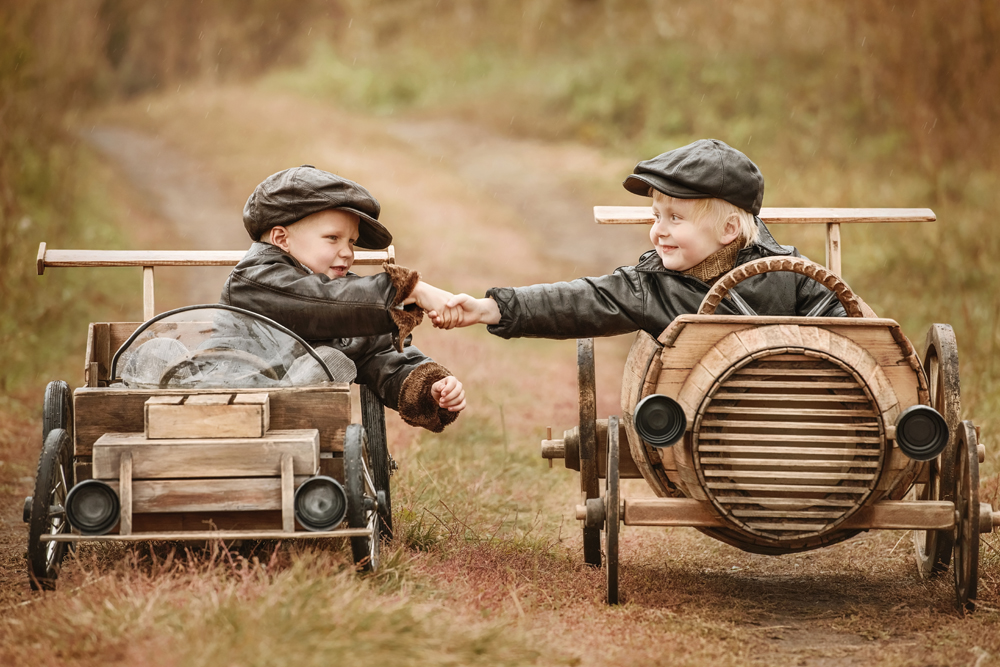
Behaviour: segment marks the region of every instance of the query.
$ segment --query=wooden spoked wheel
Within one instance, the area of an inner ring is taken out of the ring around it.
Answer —
[[[578,340],[578,375],[579,397],[579,443],[582,496],[586,499],[600,498],[597,458],[596,433],[596,397],[594,351],[594,342],[592,338]],[[584,524],[583,533],[583,547],[585,563],[597,567],[601,566],[601,532],[599,527],[589,527]]]
[[[957,604],[960,609],[972,611],[975,607],[978,588],[978,576],[980,533],[979,474],[978,442],[973,422],[966,420],[959,425],[955,454],[956,481],[955,490],[956,522],[954,533],[954,578]]]
[[[607,578],[607,604],[614,605],[619,604],[618,568],[619,562],[619,520],[620,498],[619,473],[620,449],[618,416],[610,416],[608,422],[608,452],[604,499],[605,505],[605,566]]]
[[[714,314],[718,305],[734,286],[751,277],[765,273],[780,271],[797,273],[811,278],[833,292],[844,308],[849,317],[865,317],[861,303],[846,283],[835,274],[820,265],[800,257],[767,257],[745,263],[735,268],[718,280],[704,297],[696,314],[701,315],[709,315]]]
[[[914,495],[916,500],[954,500],[958,432],[960,425],[960,398],[959,365],[956,339],[952,327],[945,324],[933,324],[927,335],[923,366],[929,387],[930,405],[945,418],[949,433],[949,442],[942,454],[928,463],[927,483],[919,483],[914,486]],[[932,530],[928,531],[914,531],[915,557],[920,574],[925,577],[947,571],[951,558],[954,541],[953,530]]]
[[[358,424],[350,424],[346,431],[344,446],[345,489],[348,503],[347,512],[347,521],[350,528],[367,528],[370,535],[354,536],[350,537],[351,546],[355,565],[361,571],[377,571],[379,564],[381,538],[379,529],[381,522],[377,508],[378,495],[370,470],[370,457],[363,427]]]

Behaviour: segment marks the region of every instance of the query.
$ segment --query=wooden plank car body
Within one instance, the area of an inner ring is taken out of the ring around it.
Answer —
[[[365,570],[377,568],[381,537],[391,533],[389,479],[394,465],[386,447],[384,409],[374,393],[361,386],[362,424],[352,424],[349,381],[341,381],[330,368],[347,358],[323,356],[283,326],[253,313],[220,305],[194,306],[154,315],[152,267],[162,265],[236,265],[243,253],[87,251],[47,250],[43,244],[39,252],[38,273],[48,266],[143,266],[145,279],[144,304],[146,322],[91,323],[88,333],[84,385],[73,391],[61,380],[48,384],[43,405],[43,444],[34,492],[25,502],[24,519],[29,525],[29,577],[34,588],[53,588],[68,544],[81,541],[208,540],[350,538],[356,565]],[[372,264],[395,260],[391,247],[387,252],[358,253],[357,263]],[[231,343],[234,325],[239,336],[256,342],[251,352]]]
[[[960,418],[957,347],[950,325],[934,324],[928,333],[924,352],[919,355],[894,320],[878,317],[839,277],[839,223],[934,220],[931,210],[868,209],[764,209],[760,216],[769,223],[807,222],[827,224],[827,268],[797,258],[767,258],[741,265],[714,283],[697,314],[680,316],[655,338],[641,331],[632,345],[623,374],[620,417],[596,420],[593,380],[593,340],[579,340],[580,425],[542,443],[543,458],[564,458],[567,467],[581,472],[582,502],[575,511],[583,524],[585,561],[608,570],[608,603],[618,602],[618,526],[690,526],[740,549],[761,554],[786,554],[832,545],[869,529],[913,529],[919,571],[927,576],[953,567],[957,600],[964,609],[974,606],[977,585],[979,533],[991,531],[1000,516],[978,498],[978,466],[985,456],[974,424]],[[748,277],[775,270],[800,272],[828,286],[846,308],[847,318],[714,315],[716,306]],[[648,207],[596,207],[598,223],[653,222]],[[643,477],[657,498],[621,498],[619,479]]]

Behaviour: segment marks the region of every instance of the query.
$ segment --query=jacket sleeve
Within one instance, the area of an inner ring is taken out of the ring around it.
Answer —
[[[356,382],[367,386],[379,396],[385,406],[397,411],[408,424],[439,432],[458,417],[458,413],[439,408],[431,396],[430,388],[437,381],[451,375],[450,371],[435,362],[413,346],[405,347],[401,353],[393,347],[390,336],[379,336],[368,339],[365,347],[354,359],[358,373]]]
[[[263,314],[291,329],[307,340],[320,340],[345,337],[368,336],[400,332],[400,340],[419,322],[422,311],[412,305],[403,310],[395,308],[409,293],[420,277],[415,271],[395,266],[383,273],[365,277],[350,275],[334,280],[323,274],[305,272],[291,263],[274,262],[245,269],[236,266],[227,283],[221,302]]]
[[[646,296],[637,272],[631,267],[622,267],[610,275],[518,288],[491,288],[486,294],[497,302],[501,315],[500,324],[487,326],[490,332],[503,338],[524,337],[539,337],[560,339],[618,335],[646,328],[644,303]]]

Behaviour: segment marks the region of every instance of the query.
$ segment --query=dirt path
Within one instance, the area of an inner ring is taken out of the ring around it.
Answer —
[[[160,239],[175,239],[177,248],[239,248],[249,244],[238,218],[244,198],[262,177],[284,167],[308,162],[346,175],[368,186],[383,203],[383,218],[394,233],[399,262],[419,268],[428,280],[479,295],[487,286],[557,280],[604,272],[634,260],[646,246],[645,229],[597,228],[590,217],[593,204],[632,203],[618,184],[632,161],[577,146],[559,146],[515,139],[446,119],[364,119],[316,103],[234,87],[176,95],[106,111],[86,139],[111,160],[139,192],[161,226]],[[878,655],[885,664],[923,664],[907,657],[928,625],[951,621],[948,581],[923,582],[914,576],[907,534],[880,533],[816,552],[775,558],[745,554],[685,528],[663,531],[627,529],[622,539],[623,584],[631,603],[590,626],[592,599],[578,609],[564,600],[552,618],[533,617],[564,646],[579,652],[583,664],[671,664],[671,642],[721,632],[747,647],[746,662],[765,658],[773,664],[864,665]],[[442,333],[425,327],[417,331],[417,345],[445,363],[467,383],[472,415],[494,420],[502,408],[515,447],[534,448],[546,423],[563,429],[575,423],[575,351],[569,341],[504,342],[481,331]],[[621,368],[630,338],[602,341],[598,348],[599,414],[617,413]],[[207,274],[195,279],[166,276],[176,299],[215,301],[223,277]],[[457,599],[476,600],[474,572],[442,578]],[[390,441],[399,448],[423,436],[390,418]],[[663,637],[658,629],[665,618],[684,621],[689,634]],[[585,581],[581,596],[600,596],[600,576]],[[629,494],[649,493],[643,483],[629,483]],[[553,500],[564,505],[568,516],[571,497]],[[722,662],[740,663],[729,654]]]

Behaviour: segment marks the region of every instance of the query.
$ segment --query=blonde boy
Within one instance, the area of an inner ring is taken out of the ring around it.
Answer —
[[[274,173],[257,187],[244,206],[243,223],[254,243],[227,280],[219,302],[260,313],[284,325],[312,343],[336,348],[356,364],[358,384],[365,384],[408,423],[439,432],[466,406],[463,385],[448,370],[406,343],[408,333],[421,321],[421,311],[407,304],[440,309],[449,294],[420,281],[418,272],[396,265],[383,265],[387,272],[364,277],[351,273],[355,246],[372,249],[386,248],[393,237],[378,220],[380,205],[366,189],[356,183],[308,165]]]
[[[719,140],[701,140],[640,163],[622,185],[632,193],[653,198],[654,223],[649,231],[653,249],[643,254],[635,266],[621,267],[609,275],[517,288],[491,288],[481,300],[462,294],[451,298],[443,311],[428,313],[436,326],[443,328],[486,323],[490,332],[505,338],[520,337],[575,338],[616,335],[641,329],[657,337],[677,315],[696,312],[712,283],[737,265],[767,256],[800,256],[795,247],[778,245],[759,217],[764,184],[759,168],[742,153]],[[811,315],[844,316],[844,309],[837,301],[827,302],[830,291],[805,276],[780,271],[753,276],[733,291],[758,315]],[[716,309],[719,314],[739,314],[748,312],[727,299]]]

